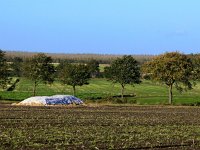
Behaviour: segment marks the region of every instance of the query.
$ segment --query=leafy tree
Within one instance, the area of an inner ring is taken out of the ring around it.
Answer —
[[[76,86],[81,86],[85,84],[89,84],[88,81],[90,77],[90,73],[88,67],[82,64],[69,64],[68,62],[64,62],[60,64],[58,72],[60,72],[57,74],[59,74],[58,76],[60,81],[64,84],[65,84],[69,85],[73,87],[73,95],[77,94],[76,93]]]
[[[11,78],[9,78],[9,67],[6,60],[5,55],[5,51],[4,53],[1,49],[0,52],[0,87],[4,89],[5,88],[6,88],[8,83],[10,82]]]
[[[143,69],[144,73],[146,73],[150,75],[151,79],[162,82],[168,86],[169,90],[169,104],[172,104],[173,97],[172,88],[173,90],[173,85],[175,85],[176,89],[182,92],[184,88],[185,89],[191,89],[192,87],[192,85],[190,81],[193,69],[193,65],[191,59],[189,59],[186,55],[178,53],[179,52],[172,52],[170,53],[166,53],[162,55],[160,55],[156,57],[151,61],[144,64]]]
[[[117,58],[116,60],[112,62],[110,67],[106,67],[105,70],[105,77],[112,81],[114,82],[112,83],[119,83],[121,86],[121,97],[123,100],[124,91],[126,83],[127,84],[131,84],[131,85],[135,84],[139,84],[141,82],[140,79],[140,68],[138,63],[133,57],[129,55],[127,57],[126,55],[121,58]]]
[[[98,77],[100,72],[99,67],[99,62],[97,60],[93,59],[91,60],[87,63],[87,64],[91,77]]]
[[[111,67],[109,66],[105,66],[104,69],[104,74],[103,74],[105,78],[109,79],[109,81],[112,76],[112,74]]]
[[[192,59],[193,65],[193,70],[194,68],[192,78],[194,80],[200,80],[200,55],[199,54],[195,54],[197,55],[193,55],[189,57]]]
[[[25,60],[24,67],[24,76],[33,81],[34,83],[33,89],[33,93],[34,97],[36,93],[36,88],[39,83],[42,82],[46,84],[47,83],[53,83],[54,79],[55,68],[54,67],[52,63],[52,58],[45,55],[46,54],[41,53],[41,54],[36,55],[32,58],[26,61]]]
[[[21,77],[22,75],[22,67],[23,59],[19,57],[14,57],[14,58],[11,65],[12,71],[12,76]]]

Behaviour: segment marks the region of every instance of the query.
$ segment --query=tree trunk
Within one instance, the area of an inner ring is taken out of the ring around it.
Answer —
[[[75,86],[73,86],[73,96],[75,96],[76,92]]]
[[[37,95],[36,94],[36,89],[37,83],[38,82],[34,81],[33,92],[33,96]]]
[[[172,85],[169,85],[169,104],[171,105],[172,104],[173,96],[172,89]]]

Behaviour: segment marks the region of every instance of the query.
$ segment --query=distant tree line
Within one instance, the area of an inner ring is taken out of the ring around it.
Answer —
[[[63,61],[63,60],[67,60],[70,63],[87,63],[92,60],[96,60],[97,61],[101,64],[111,64],[115,59],[123,57],[123,55],[119,55],[103,54],[61,54],[47,53],[44,55],[46,55],[52,58],[53,63],[59,63]],[[29,52],[24,52],[10,51],[6,51],[6,57],[7,61],[12,62],[17,57],[23,59],[21,60],[25,60],[28,58],[32,58],[33,56],[38,54],[39,53]],[[155,56],[151,55],[133,55],[134,58],[141,64],[150,60]]]
[[[192,89],[195,84],[200,78],[200,54],[195,54],[187,55],[177,52],[169,52],[157,56],[142,64],[137,61],[134,57],[130,55],[126,55],[119,57],[115,59],[111,62],[110,66],[105,67],[103,76],[114,83],[119,83],[121,86],[121,98],[124,99],[124,94],[125,86],[128,84],[132,85],[141,83],[142,79],[146,79],[165,84],[168,88],[169,98],[169,104],[173,104],[173,88],[175,88],[181,92]],[[23,59],[17,56],[12,58],[12,61],[9,60],[8,61],[4,51],[0,50],[0,85],[4,90],[9,85],[12,77],[24,77],[30,79],[33,83],[33,95],[36,95],[36,90],[39,83],[52,84],[56,80],[60,81],[63,84],[72,86],[74,96],[76,93],[76,86],[82,86],[89,83],[90,78],[95,78],[100,76],[99,61],[95,59],[91,59],[86,62],[88,63],[72,63],[67,59],[61,60],[59,64],[55,65],[54,66],[52,57],[42,53],[36,54],[31,57],[27,57]],[[20,81],[16,80],[13,85]]]

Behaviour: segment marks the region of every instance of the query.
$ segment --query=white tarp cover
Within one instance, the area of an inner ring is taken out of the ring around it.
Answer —
[[[83,101],[80,99],[74,96],[68,95],[56,95],[52,96],[37,96],[28,98],[17,104],[20,105],[63,105],[76,104],[78,105],[83,104]]]

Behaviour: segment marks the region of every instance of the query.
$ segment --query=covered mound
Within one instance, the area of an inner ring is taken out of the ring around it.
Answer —
[[[65,105],[74,104],[78,105],[83,104],[83,101],[80,99],[70,95],[56,95],[52,96],[37,96],[28,98],[17,104],[20,105],[37,105],[41,106],[46,105]]]

